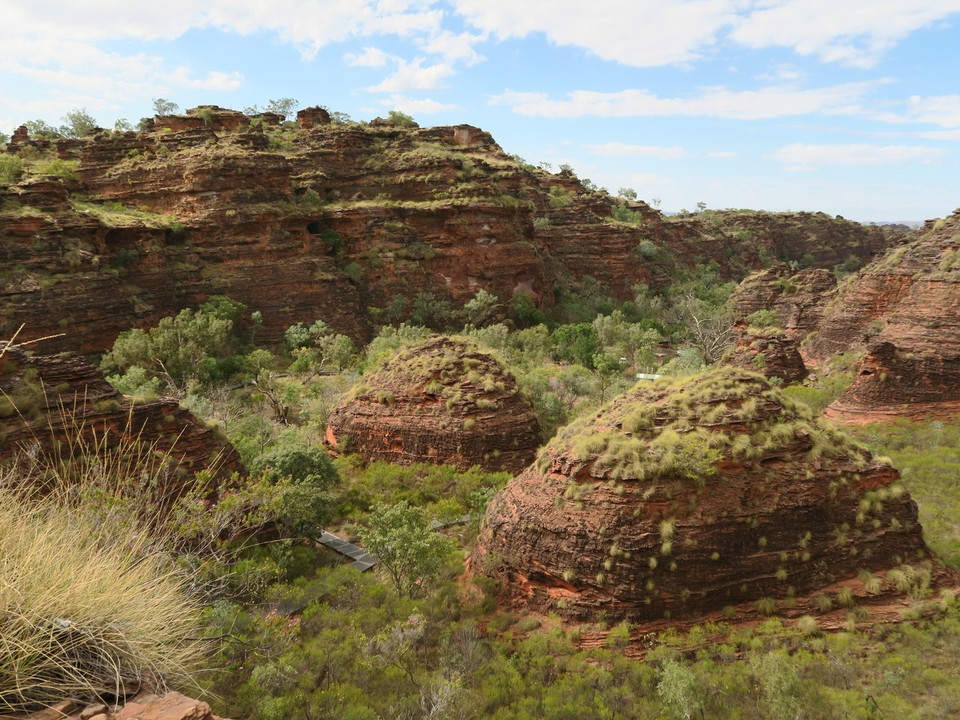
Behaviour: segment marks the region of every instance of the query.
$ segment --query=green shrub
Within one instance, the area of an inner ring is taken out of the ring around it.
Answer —
[[[33,170],[33,174],[43,177],[50,176],[59,178],[66,181],[74,181],[78,179],[77,171],[78,161],[57,159],[54,159],[37,164]]]
[[[554,186],[550,188],[548,201],[551,208],[559,209],[568,207],[573,204],[575,197],[572,192],[559,186]]]
[[[23,162],[21,158],[15,155],[3,154],[0,157],[0,182],[14,182],[19,178],[23,171]]]
[[[396,110],[392,110],[388,112],[387,121],[398,127],[407,128],[419,128],[418,124],[411,115]]]

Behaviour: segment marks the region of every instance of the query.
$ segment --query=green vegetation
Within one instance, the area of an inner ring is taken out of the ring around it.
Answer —
[[[367,549],[378,557],[379,565],[390,579],[398,595],[412,598],[426,594],[430,584],[436,580],[443,568],[447,557],[453,550],[453,544],[443,535],[429,528],[427,517],[422,509],[410,506],[405,500],[393,505],[378,504],[373,507],[368,518],[368,527],[361,531],[361,541]]]
[[[0,154],[0,182],[12,183],[18,180],[23,171],[23,162],[20,156],[4,154]]]
[[[31,166],[29,170],[31,175],[42,177],[55,177],[65,181],[74,181],[78,179],[77,171],[78,161],[72,160],[53,159],[40,162]]]
[[[960,477],[960,423],[937,420],[922,422],[899,420],[891,423],[866,425],[854,429],[853,433],[879,455],[889,457],[902,474],[902,483],[919,505],[921,522],[925,539],[937,555],[954,568],[960,569]]]
[[[75,211],[92,215],[107,227],[114,228],[145,226],[149,227],[170,229],[177,232],[178,225],[181,233],[183,228],[174,216],[155,213],[128,207],[118,202],[109,202],[101,203],[86,201],[72,196],[70,202]]]
[[[541,452],[539,463],[546,463],[555,454],[569,449],[578,461],[592,463],[593,471],[615,480],[654,481],[671,476],[692,482],[702,489],[707,478],[714,474],[720,457],[754,461],[802,436],[812,440],[812,448],[804,459],[849,457],[856,465],[866,460],[861,448],[848,437],[817,420],[805,405],[791,401],[759,375],[734,368],[723,367],[687,378],[665,379],[637,386],[592,417],[579,419],[562,430]]]
[[[387,121],[393,125],[403,128],[418,128],[419,126],[412,116],[397,110],[392,110],[388,112]]]

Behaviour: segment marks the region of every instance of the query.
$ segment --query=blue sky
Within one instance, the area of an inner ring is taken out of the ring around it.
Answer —
[[[469,123],[490,131],[505,150],[535,163],[571,164],[578,174],[614,191],[628,186],[667,211],[697,206],[822,211],[864,221],[919,220],[947,215],[960,205],[960,0],[503,0],[173,0],[147,4],[135,0],[5,1],[0,6],[0,129],[9,134],[23,120],[41,118],[58,125],[66,111],[83,106],[107,128],[120,116],[134,122],[151,112],[153,98],[164,97],[186,108],[210,103],[239,109],[288,96],[305,106],[321,104],[364,121],[398,108],[425,125]]]

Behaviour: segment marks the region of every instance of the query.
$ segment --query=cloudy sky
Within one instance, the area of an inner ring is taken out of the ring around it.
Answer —
[[[960,0],[365,0],[169,0],[147,3],[136,0],[5,0],[0,6],[0,129],[9,134],[22,120],[40,118],[59,125],[65,112],[84,106],[103,126],[152,114],[152,99],[163,96],[185,108],[207,103],[240,109],[281,97],[296,98],[302,106],[321,104],[364,121],[396,109],[412,114],[423,125],[470,123],[490,131],[505,150],[535,163],[570,164],[582,176],[610,189],[633,187],[644,200],[660,199],[662,209],[746,207],[779,210],[817,210],[865,221],[918,220],[950,214],[960,203]]]

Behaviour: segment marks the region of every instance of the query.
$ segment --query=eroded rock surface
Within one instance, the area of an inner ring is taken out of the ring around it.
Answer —
[[[736,339],[734,347],[725,361],[732,365],[759,372],[771,379],[777,378],[784,383],[800,382],[807,377],[808,372],[801,355],[797,338],[790,335],[778,328],[752,328],[742,323],[736,327]]]
[[[826,306],[834,295],[837,282],[833,273],[823,269],[809,269],[795,272],[783,263],[772,268],[754,273],[744,279],[736,289],[730,300],[733,313],[738,320],[743,321],[755,311],[770,310],[776,313],[780,326],[789,335],[802,339],[818,328]]]
[[[507,302],[514,293],[526,293],[544,308],[565,292],[599,292],[626,301],[638,282],[662,288],[676,270],[714,262],[723,278],[737,278],[778,256],[830,266],[850,256],[867,260],[888,242],[882,231],[820,214],[715,212],[670,219],[642,202],[627,203],[593,190],[567,170],[555,174],[517,162],[487,132],[468,125],[409,129],[382,121],[366,124],[335,124],[321,107],[302,110],[295,125],[268,113],[252,118],[232,110],[206,105],[183,114],[157,117],[137,132],[98,132],[84,138],[54,141],[19,135],[6,151],[23,155],[29,168],[49,157],[76,163],[75,173],[0,186],[0,335],[8,337],[24,322],[22,341],[62,333],[46,347],[89,354],[107,350],[122,330],[152,325],[215,294],[227,295],[262,313],[261,342],[279,344],[287,326],[319,319],[356,340],[368,340],[374,323],[368,308],[397,307],[396,320],[404,319],[418,293],[429,293],[458,307],[482,288]]]
[[[190,480],[197,471],[208,469],[223,478],[243,469],[239,455],[218,430],[209,428],[170,398],[136,403],[121,395],[105,381],[100,370],[88,362],[70,353],[48,356],[29,353],[18,347],[0,348],[4,350],[0,363],[0,460],[9,459],[22,452],[32,454],[38,450],[56,457],[55,444],[61,443],[65,453],[76,447],[114,449],[120,445],[136,443],[168,454],[173,461],[169,492]]]
[[[498,580],[501,601],[514,608],[557,613],[570,620],[625,619],[642,622],[696,617],[729,608],[731,616],[825,611],[849,603],[866,608],[903,595],[906,577],[922,577],[933,586],[956,583],[956,578],[929,557],[917,519],[917,506],[898,483],[898,472],[811,415],[755,373],[723,367],[699,376],[639,385],[592,415],[569,426],[542,450],[538,460],[500,492],[490,504],[471,567]]]
[[[402,464],[421,462],[454,466],[463,471],[476,464],[489,470],[518,472],[533,460],[540,443],[540,429],[534,412],[520,393],[515,380],[496,359],[465,339],[434,336],[424,342],[402,350],[377,369],[362,378],[361,383],[331,414],[326,434],[327,443],[333,450],[357,453],[368,462],[379,460]]]
[[[822,363],[835,354],[853,351],[865,353],[857,375],[850,389],[828,409],[829,414],[856,421],[880,419],[892,416],[948,416],[960,411],[960,212],[929,225],[919,237],[894,248],[867,268],[838,292],[837,297],[827,308],[817,333],[811,336],[804,349],[810,364]]]

